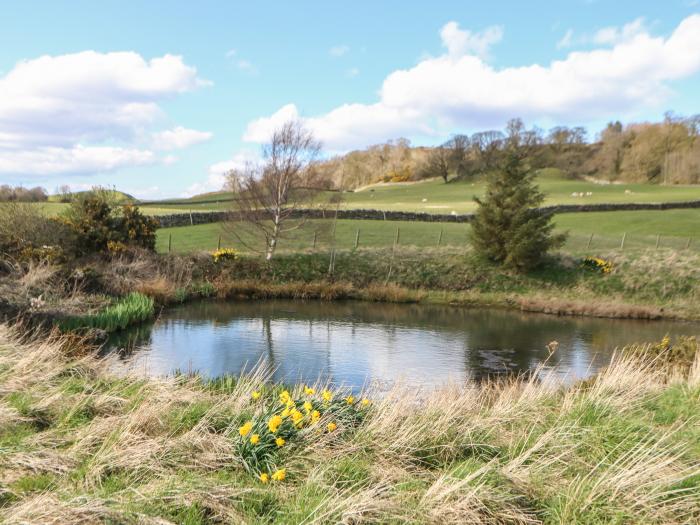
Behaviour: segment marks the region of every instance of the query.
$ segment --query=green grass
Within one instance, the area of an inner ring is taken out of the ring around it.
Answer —
[[[269,417],[285,409],[279,398],[283,386],[266,383],[261,375],[240,377],[222,391],[195,377],[174,377],[154,380],[115,376],[90,355],[65,352],[75,344],[65,339],[29,341],[0,324],[0,434],[13,434],[13,439],[0,442],[0,521],[11,523],[139,523],[143,522],[284,524],[383,523],[392,524],[531,523],[697,523],[700,518],[700,370],[683,369],[670,376],[669,371],[631,353],[617,356],[608,368],[582,384],[557,387],[523,377],[485,385],[469,384],[417,393],[398,386],[383,394],[366,392],[370,404],[344,401],[344,392],[335,392],[332,403],[324,403],[321,384],[311,394],[299,385],[287,386],[298,409],[308,400],[323,414],[316,425],[307,414],[297,430],[287,418],[277,433],[286,432],[287,441],[250,469],[251,456],[264,452],[275,435],[268,432]],[[257,470],[286,468],[286,479],[260,483]],[[256,446],[238,430],[248,420],[262,439]],[[91,418],[74,418],[66,425],[66,415],[87,404],[91,407]],[[328,432],[329,421],[338,425]]]
[[[155,309],[153,299],[137,292],[133,292],[97,313],[90,315],[61,319],[58,324],[62,331],[67,331],[86,328],[100,329],[110,332],[123,329],[132,324],[142,322],[153,317]]]
[[[695,236],[690,245],[691,250],[700,250],[700,209],[687,210],[594,212],[555,215],[557,229],[571,233],[564,249],[575,252],[619,249],[622,236],[626,232],[625,249],[656,248],[656,235],[661,235],[660,244],[661,248],[685,249],[689,238]],[[468,243],[468,224],[361,220],[338,220],[336,232],[336,246],[340,249],[350,249],[354,247],[358,228],[360,232],[359,247],[386,248],[392,246],[398,227],[400,231],[399,244],[407,246],[436,247],[442,229],[441,244],[445,246],[459,246]],[[244,247],[219,223],[162,229],[157,231],[157,251],[163,252],[167,251],[169,236],[172,243],[172,251],[179,253],[216,249],[220,235],[223,247],[233,247],[245,252]],[[283,240],[280,244],[280,251],[309,250],[313,244],[313,230],[315,226],[320,226],[322,222],[309,221],[305,231],[296,235],[294,239]],[[329,249],[330,243],[328,234],[317,236],[317,249]],[[589,245],[590,234],[594,235]]]
[[[344,207],[350,209],[374,209],[404,211],[414,211],[449,214],[453,211],[460,213],[473,212],[476,206],[473,200],[474,196],[482,196],[485,190],[485,181],[481,179],[472,183],[459,181],[447,183],[435,180],[413,183],[379,184],[359,191],[344,193]],[[700,185],[690,186],[669,186],[646,184],[613,184],[603,185],[581,180],[575,180],[548,175],[544,175],[537,178],[540,188],[546,195],[545,205],[563,204],[641,203],[700,200]],[[176,201],[172,204],[154,203],[146,207],[162,210],[166,208],[175,211],[203,211],[227,209],[229,204],[224,200],[230,198],[230,193],[222,192],[217,194]],[[592,196],[582,197],[572,197],[573,192],[591,192]],[[223,199],[220,203],[202,202],[213,199]]]

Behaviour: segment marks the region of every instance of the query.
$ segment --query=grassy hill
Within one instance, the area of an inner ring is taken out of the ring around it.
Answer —
[[[138,200],[132,195],[117,190],[107,189],[102,191],[110,196],[113,201],[118,204],[136,203]],[[53,203],[60,203],[64,201],[65,197],[64,195],[57,194],[48,196],[48,202]],[[71,199],[87,193],[91,193],[92,190],[85,190],[87,191],[72,192],[68,195]]]

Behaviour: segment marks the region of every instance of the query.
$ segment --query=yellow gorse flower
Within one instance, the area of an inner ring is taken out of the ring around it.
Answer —
[[[253,434],[250,439],[250,443],[254,445],[258,444],[260,440],[260,438],[259,434]]]
[[[337,428],[337,427],[336,423],[332,422],[330,422],[327,424],[327,428],[328,432],[332,432],[336,430]]]
[[[324,390],[322,394],[322,398],[325,402],[329,402],[332,400],[333,396],[332,392],[331,392],[328,390]]]
[[[286,468],[281,468],[283,469],[279,469],[272,474],[271,479],[277,481],[283,481],[286,477]]]
[[[262,395],[260,391],[253,391],[251,395],[252,399],[255,400],[259,399],[261,396]]]
[[[259,478],[260,481],[264,484],[268,483],[270,478],[268,474],[266,473],[260,473]]]
[[[251,431],[253,426],[253,425],[252,421],[248,421],[243,425],[239,428],[239,434],[243,437],[247,436]]]
[[[282,447],[286,442],[285,438],[279,437],[277,438],[276,438],[275,442],[277,446],[278,447]]]
[[[283,421],[282,417],[278,415],[273,415],[268,422],[268,427],[271,433],[276,433],[281,425],[282,425]]]

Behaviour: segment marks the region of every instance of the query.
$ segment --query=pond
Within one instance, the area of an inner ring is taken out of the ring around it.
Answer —
[[[478,380],[507,372],[522,373],[538,369],[547,371],[569,381],[587,377],[607,364],[615,348],[634,342],[659,341],[666,333],[675,335],[700,335],[700,323],[562,317],[500,310],[463,308],[446,306],[373,303],[352,301],[334,302],[274,300],[234,302],[198,302],[163,311],[155,322],[135,327],[112,336],[103,350],[115,357],[115,367],[153,375],[164,375],[176,372],[197,372],[208,377],[242,373],[259,363],[274,368],[273,380],[290,382],[324,380],[358,389],[368,382],[375,382],[381,389],[398,380],[415,386],[433,386],[452,381]],[[546,346],[551,340],[559,343],[557,351],[550,356]]]

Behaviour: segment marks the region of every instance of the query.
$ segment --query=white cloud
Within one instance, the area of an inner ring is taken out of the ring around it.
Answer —
[[[207,179],[202,182],[197,182],[189,186],[183,194],[186,197],[203,193],[222,190],[226,183],[226,173],[234,169],[244,169],[247,164],[257,162],[261,156],[252,150],[242,150],[234,155],[231,159],[215,163],[209,167]]]
[[[346,77],[350,78],[354,78],[360,74],[360,70],[356,67],[352,67],[346,71]]]
[[[441,39],[443,45],[451,56],[459,56],[470,54],[478,56],[482,58],[486,58],[490,47],[501,40],[503,36],[503,28],[500,26],[491,26],[479,32],[474,32],[460,29],[457,22],[451,21],[444,25],[440,32]]]
[[[237,60],[235,64],[238,69],[246,73],[253,75],[257,75],[259,71],[256,66],[249,61],[245,59]]]
[[[139,144],[148,131],[163,115],[158,101],[210,84],[197,76],[196,69],[185,64],[180,56],[166,55],[148,60],[133,52],[98,53],[92,50],[78,53],[56,56],[45,56],[20,62],[0,80],[0,173],[48,175],[52,174],[101,172],[155,161],[154,154]]]
[[[169,150],[182,149],[200,143],[207,141],[214,135],[210,132],[206,132],[185,128],[181,126],[153,134],[153,147],[158,150]]]
[[[349,46],[345,45],[336,45],[338,46],[334,46],[329,49],[329,53],[330,55],[335,57],[339,57],[343,56],[348,53],[350,49]]]
[[[630,40],[638,35],[645,34],[647,33],[644,18],[640,17],[629,23],[621,27],[611,26],[600,29],[593,35],[592,41],[597,44],[616,44]]]
[[[670,93],[670,82],[696,74],[700,69],[700,15],[687,16],[667,39],[650,35],[646,30],[638,31],[636,21],[621,30],[622,39],[611,47],[571,52],[564,58],[545,65],[535,64],[513,67],[495,68],[474,54],[474,46],[465,44],[455,23],[450,23],[443,27],[441,35],[448,52],[442,56],[425,58],[412,68],[392,72],[384,79],[378,102],[371,104],[345,104],[324,114],[301,119],[331,151],[342,151],[399,136],[448,134],[456,129],[503,125],[507,119],[517,116],[527,119],[550,119],[561,122],[587,122],[632,111],[654,107],[665,101]],[[290,118],[300,118],[295,104],[288,104],[273,114],[250,122],[244,135],[245,141],[264,142],[276,126]]]
[[[574,33],[573,29],[569,28],[561,39],[556,44],[557,49],[567,48],[572,46]]]

